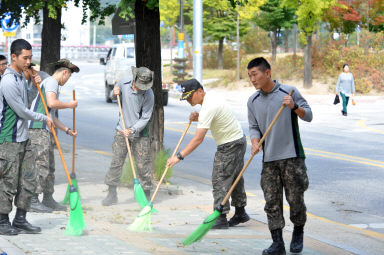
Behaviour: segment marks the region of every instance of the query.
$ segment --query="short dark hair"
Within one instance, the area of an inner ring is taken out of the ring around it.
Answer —
[[[0,61],[4,60],[8,60],[7,59],[4,55],[0,55]]]
[[[262,57],[258,57],[251,60],[248,64],[247,69],[250,69],[254,67],[258,67],[261,71],[265,72],[267,70],[271,70],[271,66],[270,65],[266,59]]]
[[[13,41],[11,45],[11,54],[16,54],[14,55],[19,56],[21,54],[22,50],[32,50],[32,48],[31,44],[27,41],[23,39],[18,39],[14,41]]]
[[[344,64],[343,67],[344,70],[345,66],[349,66],[348,67],[350,66],[348,64]]]

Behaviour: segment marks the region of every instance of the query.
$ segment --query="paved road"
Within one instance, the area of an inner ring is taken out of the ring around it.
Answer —
[[[339,106],[331,105],[332,95],[321,96],[307,95],[307,99],[310,103],[314,113],[314,120],[310,123],[300,122],[302,140],[306,151],[308,172],[310,180],[310,187],[306,195],[306,199],[309,215],[309,221],[318,220],[331,221],[346,227],[358,227],[375,236],[376,232],[384,241],[384,202],[383,198],[384,188],[382,184],[384,180],[384,129],[383,98],[371,97],[358,98],[356,107],[350,106],[349,117],[343,117],[339,112]],[[87,63],[80,63],[81,73],[73,75],[68,84],[62,88],[61,99],[65,101],[71,97],[71,91],[74,86],[77,92],[79,103],[76,123],[79,133],[77,141],[78,145],[105,152],[110,154],[114,129],[118,116],[117,103],[107,104],[104,100],[103,75],[103,66]],[[212,138],[207,137],[202,145],[183,162],[176,166],[175,170],[176,174],[193,178],[197,181],[209,184],[213,157],[216,147]],[[177,142],[186,124],[189,113],[195,110],[186,103],[170,98],[169,104],[165,109],[165,148],[173,148]],[[253,90],[246,91],[216,92],[228,99],[234,110],[246,134],[248,133],[245,102]],[[246,182],[246,187],[250,197],[256,196],[262,205],[263,198],[259,183],[260,179],[261,156],[257,155],[245,174]],[[72,123],[72,110],[62,110],[59,115],[64,123]],[[182,146],[192,138],[195,127],[193,125]],[[61,134],[59,139],[65,143],[72,143],[68,136]],[[98,182],[102,182],[103,173],[96,173]],[[260,220],[266,220],[264,215],[254,216]],[[64,179],[58,178],[58,182],[64,182]],[[189,170],[184,169],[187,164]]]

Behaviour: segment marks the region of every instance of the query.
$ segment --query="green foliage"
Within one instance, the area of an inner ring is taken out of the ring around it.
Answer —
[[[179,17],[180,10],[180,4],[179,0],[161,0],[159,2],[160,16],[160,20],[164,22],[165,26],[173,26],[176,22]]]
[[[171,149],[166,149],[164,150],[160,150],[157,155],[155,161],[155,166],[154,177],[156,180],[160,180],[160,179],[163,174],[166,167],[166,165],[167,161],[171,154]],[[164,181],[162,182],[167,182],[171,177],[173,173],[173,169],[172,167],[168,169],[167,173],[164,178]]]
[[[290,29],[296,21],[294,17],[295,13],[295,9],[282,6],[282,0],[268,0],[265,4],[260,7],[260,12],[255,16],[254,20],[257,25],[267,31],[280,31],[281,28],[285,28]]]
[[[121,18],[128,19],[134,18],[134,8],[136,0],[121,0],[121,1],[118,6],[120,8],[121,8],[120,14],[119,14]],[[151,10],[152,10],[159,7],[159,0],[142,0],[140,1],[146,2],[146,7]]]
[[[203,46],[203,68],[205,68],[212,69],[217,68],[218,56],[218,49],[217,45],[213,44],[207,44]],[[234,49],[230,46],[225,45],[223,48],[223,67],[224,69],[228,69],[236,67],[236,60],[237,52],[233,50]],[[240,55],[244,55],[244,51],[239,51],[243,54]]]
[[[161,150],[157,153],[156,158],[154,164],[155,168],[153,172],[155,180],[159,180],[161,177],[165,169],[167,161],[171,154],[171,150],[169,149],[165,149],[167,150]],[[133,184],[133,177],[130,163],[127,161],[123,168],[122,177],[121,175],[120,182],[125,186],[132,186]],[[173,172],[173,167],[169,168],[167,173],[164,179],[164,182],[168,181],[172,176]],[[135,163],[135,160],[133,158],[136,174],[137,172],[137,167]]]
[[[90,19],[92,21],[98,20],[100,25],[104,23],[104,18],[114,13],[116,6],[110,4],[102,6],[99,0],[82,0],[84,1],[76,0],[48,0],[44,1],[38,0],[15,0],[9,1],[1,1],[0,16],[3,17],[5,13],[10,12],[12,13],[12,18],[18,22],[20,22],[22,16],[25,15],[25,19],[22,25],[25,26],[29,23],[31,18],[34,18],[36,23],[41,23],[40,10],[46,7],[48,10],[48,14],[49,18],[53,19],[57,19],[57,8],[66,8],[68,3],[72,2],[78,7],[81,2],[83,11],[82,23],[86,22],[88,18],[87,12],[88,10],[91,12]],[[22,6],[21,8],[18,6]]]
[[[252,54],[259,53],[264,51],[268,51],[271,47],[271,43],[267,32],[257,27],[253,29],[251,29],[244,37],[243,35],[241,46],[244,50],[246,54]]]

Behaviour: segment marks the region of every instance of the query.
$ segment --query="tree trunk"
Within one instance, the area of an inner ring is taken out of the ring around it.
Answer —
[[[61,8],[56,8],[56,12],[57,16],[56,19],[48,18],[48,10],[46,6],[43,9],[43,26],[41,35],[42,39],[41,56],[40,62],[41,70],[51,74],[53,73],[53,66],[47,64],[58,61],[60,58],[61,33]]]
[[[135,41],[136,63],[136,67],[146,67],[153,71],[154,71],[154,83],[152,88],[155,96],[155,102],[150,124],[150,131],[151,145],[152,159],[154,159],[156,155],[163,147],[164,125],[164,116],[162,95],[161,58],[160,29],[160,16],[158,7],[152,10],[148,9],[143,1],[135,1],[135,12],[136,28]]]
[[[223,38],[219,40],[218,53],[218,69],[223,69],[223,44],[224,38]]]
[[[311,52],[312,46],[312,34],[306,36],[307,40],[307,44],[305,48],[304,55],[304,88],[311,88],[312,86],[312,50]]]
[[[286,29],[285,30],[284,43],[285,53],[288,53],[289,51],[289,47],[288,43],[289,35],[290,30]]]
[[[276,60],[277,51],[278,37],[277,38],[278,31],[276,30],[274,31],[273,32],[271,37],[272,53],[272,62],[275,62]]]

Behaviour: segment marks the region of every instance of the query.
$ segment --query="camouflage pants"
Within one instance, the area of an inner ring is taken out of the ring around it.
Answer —
[[[132,153],[138,170],[137,175],[140,182],[144,190],[150,190],[152,187],[152,179],[153,174],[151,169],[150,150],[150,142],[149,137],[134,137],[130,136],[129,141],[131,148]],[[113,155],[109,170],[105,177],[105,184],[112,186],[118,186],[122,173],[122,169],[128,152],[124,135],[121,132],[117,131],[112,146]]]
[[[36,171],[34,155],[31,149],[31,145],[29,140],[22,142],[5,142],[0,145],[0,214],[7,214],[11,212],[13,199],[15,198],[14,202],[17,208],[18,208],[28,211],[30,207],[30,201],[36,189]]]
[[[214,203],[214,210],[219,205],[220,205],[233,183],[244,166],[244,156],[246,149],[246,140],[244,136],[243,138],[224,144],[218,146],[215,155],[212,176],[212,180]],[[231,195],[231,205],[237,207],[245,207],[247,199],[244,187],[244,179],[242,177],[233,191]],[[224,206],[222,214],[226,214],[230,211],[229,201]]]
[[[52,134],[48,130],[44,129],[30,129],[29,132],[31,142],[32,150],[35,154],[36,161],[37,175],[37,181],[36,194],[47,193],[51,194],[54,192],[55,172],[54,144],[54,139]]]
[[[285,225],[285,221],[283,215],[283,189],[285,192],[286,199],[290,207],[290,219],[294,225],[299,226],[305,225],[306,219],[306,207],[304,201],[304,191],[307,190],[309,183],[306,171],[305,158],[290,158],[288,159],[278,160],[270,162],[263,162],[263,167],[261,175],[261,185],[266,202],[264,210],[267,214],[269,230],[282,229]]]

